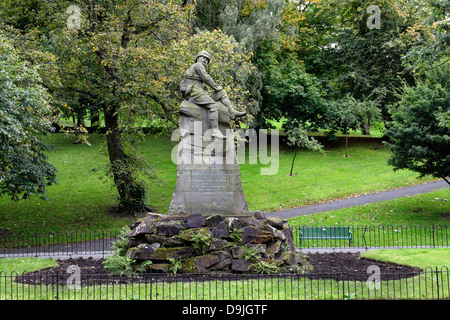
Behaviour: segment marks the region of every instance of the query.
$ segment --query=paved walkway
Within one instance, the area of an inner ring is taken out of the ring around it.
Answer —
[[[284,219],[292,218],[296,216],[305,215],[334,210],[355,206],[400,198],[402,197],[431,192],[443,188],[449,188],[449,185],[443,180],[440,181],[422,184],[377,193],[334,201],[303,207],[290,209],[266,214],[267,217],[278,217]]]

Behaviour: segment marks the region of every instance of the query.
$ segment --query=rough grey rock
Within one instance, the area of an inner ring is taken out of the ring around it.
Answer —
[[[215,238],[221,239],[224,238],[229,238],[229,233],[226,226],[224,222],[222,221],[214,228],[212,232],[212,236]]]
[[[240,272],[247,272],[251,264],[252,264],[251,261],[240,258],[242,259],[240,259],[233,261],[231,268],[233,271]]]
[[[154,267],[145,266],[145,270],[152,272],[156,270],[163,272],[170,272],[174,261],[181,263],[184,272],[205,272],[228,269],[234,272],[249,272],[250,265],[261,267],[261,262],[274,264],[282,270],[294,270],[298,272],[308,267],[309,261],[301,255],[296,253],[292,235],[287,221],[275,218],[253,217],[233,217],[220,215],[202,216],[197,214],[188,216],[176,216],[151,214],[137,221],[131,225],[132,229],[128,235],[129,240],[128,245],[127,257],[135,261],[136,267],[141,263],[147,260],[151,260]],[[245,247],[256,248],[250,258],[246,256],[244,260],[244,251]]]

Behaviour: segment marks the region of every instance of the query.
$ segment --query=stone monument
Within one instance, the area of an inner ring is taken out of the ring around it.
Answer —
[[[211,56],[203,50],[197,57],[196,62],[186,73],[186,79],[181,88],[185,99],[180,106],[179,135],[181,139],[178,145],[177,154],[177,181],[168,212],[169,215],[189,215],[193,214],[214,215],[248,215],[248,206],[243,192],[239,167],[236,156],[234,136],[231,130],[231,118],[244,115],[246,112],[237,112],[232,106],[224,89],[215,84],[207,73],[205,68]],[[202,84],[206,84],[214,90],[208,92],[204,90]]]
[[[181,85],[184,99],[179,108],[180,115],[178,135],[181,139],[176,150],[177,172],[177,180],[171,203],[167,215],[151,214],[139,219],[130,226],[131,230],[127,235],[129,239],[126,257],[132,261],[132,268],[152,272],[217,272],[254,273],[305,272],[311,269],[308,258],[296,252],[293,235],[287,222],[277,218],[266,218],[262,211],[249,212],[246,200],[242,189],[241,176],[235,150],[235,140],[231,130],[230,119],[245,114],[234,110],[224,90],[215,84],[206,72],[205,66],[211,57],[208,52],[200,52],[193,66],[186,72],[186,82]],[[207,93],[202,87],[203,82],[207,84],[214,90]]]

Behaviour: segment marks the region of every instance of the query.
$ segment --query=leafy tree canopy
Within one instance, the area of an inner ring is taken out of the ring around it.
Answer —
[[[0,175],[0,195],[7,195],[16,200],[34,195],[38,195],[43,198],[47,198],[46,187],[56,182],[56,169],[48,163],[45,154],[51,148],[42,142],[41,137],[51,129],[51,108],[49,102],[49,96],[47,92],[41,85],[41,79],[36,68],[21,60],[14,48],[3,35],[0,35]]]
[[[450,66],[447,64],[428,73],[428,79],[420,82],[414,87],[405,86],[404,91],[398,103],[389,110],[393,119],[386,133],[392,142],[387,144],[393,155],[387,161],[395,170],[402,169],[408,169],[419,173],[420,177],[428,175],[445,179],[450,184],[447,178],[450,174],[450,127],[447,122],[450,109]]]

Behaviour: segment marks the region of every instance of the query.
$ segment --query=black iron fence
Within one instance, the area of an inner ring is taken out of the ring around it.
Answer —
[[[370,226],[356,226],[340,227],[318,226],[305,226],[291,227],[294,236],[294,240],[296,247],[301,249],[306,248],[366,248],[428,248],[449,247],[450,242],[449,226],[441,225],[418,226],[412,225],[372,225]],[[332,230],[334,228],[340,230]]]
[[[448,267],[436,268],[427,268],[421,272],[371,273],[350,273],[337,270],[331,273],[312,272],[301,274],[237,274],[233,273],[217,274],[132,274],[125,276],[85,272],[77,273],[76,267],[66,272],[49,272],[44,270],[30,273],[4,272],[0,270],[0,300],[31,300],[35,299],[90,300],[136,299],[147,300],[294,300],[387,299],[450,299],[450,280]],[[301,249],[328,248],[430,248],[449,247],[449,237],[448,226],[435,225],[425,226],[357,226],[341,227],[337,230],[323,226],[291,226],[296,247]],[[91,232],[32,234],[0,234],[0,257],[46,256],[107,255],[113,253],[113,243],[123,231],[114,230],[110,231]]]
[[[0,257],[12,257],[33,256],[37,257],[54,256],[93,255],[106,255],[113,252],[112,244],[116,241],[121,231],[119,230],[106,230],[108,231],[88,232],[63,232],[41,233],[23,233],[0,235]]]
[[[350,226],[337,228],[348,230],[349,236],[345,235],[341,229],[338,234],[332,230],[324,231],[320,230],[334,228],[323,226],[290,226],[293,234],[295,246],[301,249],[342,248],[357,248],[361,249],[376,248],[426,248],[449,247],[449,226],[437,225],[422,226],[406,225],[374,225],[370,226]],[[112,253],[112,244],[117,238],[121,231],[117,230],[94,232],[83,232],[31,233],[7,234],[0,235],[0,257],[42,256],[79,255],[93,254],[104,255]],[[313,233],[311,229],[317,229]]]
[[[78,278],[73,272],[65,273],[50,273],[45,271],[30,273],[10,273],[0,272],[0,300],[382,300],[386,299],[445,300],[450,299],[450,280],[448,267],[427,268],[420,273],[399,273],[363,274],[342,272],[328,273],[282,274],[182,274],[130,274],[126,276],[82,273]]]

